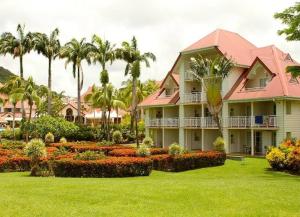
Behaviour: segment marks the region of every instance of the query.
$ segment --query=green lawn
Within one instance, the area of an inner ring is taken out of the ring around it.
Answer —
[[[243,166],[239,161],[228,160],[225,166],[210,168],[178,173],[153,172],[149,177],[103,179],[89,178],[40,178],[28,177],[28,173],[0,173],[0,216],[77,216],[174,216],[260,216],[300,216],[300,177],[278,172],[269,171],[265,159],[254,159],[248,158]]]

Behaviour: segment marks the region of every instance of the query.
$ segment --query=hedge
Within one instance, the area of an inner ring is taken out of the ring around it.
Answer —
[[[129,149],[128,147],[116,145],[114,146],[106,146],[90,145],[76,145],[71,147],[70,150],[74,152],[80,152],[91,151],[102,152],[106,155],[108,155],[109,152],[116,149]]]
[[[0,172],[4,172],[11,171],[9,172],[16,171],[29,171],[31,167],[30,166],[30,159],[26,157],[14,157],[10,158],[6,157],[1,157],[0,160]]]
[[[110,157],[105,159],[93,161],[69,160],[57,160],[53,161],[53,171],[55,176],[60,177],[121,177],[142,176],[146,176],[150,175],[152,168],[152,161],[147,158],[134,158],[122,157],[118,158],[114,157]]]
[[[223,165],[226,159],[226,154],[222,152],[210,151],[208,152],[203,152],[191,153],[173,156],[169,155],[154,155],[149,158],[153,160],[153,169],[156,170],[164,171],[177,172],[189,170],[206,167],[216,166]]]
[[[120,157],[135,157],[137,156],[136,151],[137,150],[132,148],[130,149],[126,148],[128,149],[115,149],[109,152],[110,157],[111,156]],[[168,152],[168,150],[167,149],[159,148],[151,148],[150,151],[151,155],[156,155],[167,154]]]

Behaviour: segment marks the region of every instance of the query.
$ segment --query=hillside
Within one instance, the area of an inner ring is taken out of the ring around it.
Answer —
[[[3,83],[7,81],[7,80],[13,76],[15,76],[15,74],[14,74],[8,70],[3,67],[0,66],[0,82]]]

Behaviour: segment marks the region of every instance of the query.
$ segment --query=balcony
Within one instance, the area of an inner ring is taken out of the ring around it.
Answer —
[[[277,121],[277,117],[274,115],[265,115],[263,116],[235,116],[224,118],[224,121],[225,127],[232,128],[277,128],[278,126]]]
[[[183,125],[184,123],[184,127],[197,128],[217,128],[217,124],[213,119],[212,117],[186,117],[188,118],[184,118]]]
[[[191,72],[189,71],[185,71],[184,76],[184,80],[187,81],[191,81],[196,80],[196,79],[195,75]]]
[[[183,99],[183,103],[198,103],[202,101],[206,101],[206,96],[205,92],[195,92],[193,93],[185,93]]]
[[[151,119],[147,121],[146,122],[146,126],[149,127],[175,127],[175,128],[179,126],[179,123],[178,118],[153,118],[155,119]]]

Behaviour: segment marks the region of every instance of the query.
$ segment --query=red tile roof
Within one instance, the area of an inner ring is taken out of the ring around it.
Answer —
[[[164,89],[161,89],[157,91],[156,92],[149,96],[140,103],[139,106],[151,106],[160,105],[175,104],[178,102],[179,98],[179,92],[178,90],[174,92],[171,96],[167,97],[160,97],[160,96]]]

